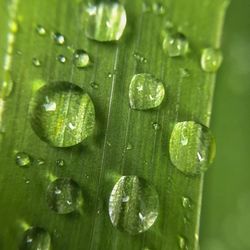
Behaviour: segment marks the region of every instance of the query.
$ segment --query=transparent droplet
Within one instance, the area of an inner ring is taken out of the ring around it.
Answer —
[[[64,64],[67,60],[65,56],[60,54],[60,55],[57,56],[57,60],[61,63]]]
[[[192,206],[192,204],[190,198],[186,197],[183,196],[182,199],[182,206],[185,208],[191,208]]]
[[[143,179],[136,176],[122,176],[115,185],[111,193],[109,200],[109,214],[112,224],[119,229],[127,232],[133,235],[147,231],[155,222],[157,218],[158,214],[159,204],[159,200],[158,195],[154,187],[149,184]]]
[[[86,32],[86,36],[91,39],[99,41],[112,41],[119,40],[122,35],[126,25],[126,12],[122,4],[117,3],[105,2],[96,5],[92,5],[87,8]]]
[[[93,102],[87,93],[86,93],[78,86],[68,82],[55,82],[41,87],[35,94],[30,104],[30,109],[29,111],[32,128],[41,139],[56,147],[69,147],[81,143],[82,141],[93,133],[95,122],[95,114]]]
[[[186,244],[186,239],[184,237],[180,236],[178,236],[178,241],[179,249],[184,250],[188,250],[187,243]]]
[[[81,208],[83,201],[82,193],[80,188],[78,184],[73,180],[69,178],[59,178],[49,184],[47,191],[47,198],[48,206],[54,211],[59,214],[67,214],[78,210]]]
[[[63,45],[65,43],[65,39],[64,35],[60,34],[62,33],[56,32],[54,33],[52,33],[52,38],[57,45]]]
[[[84,68],[90,64],[90,58],[87,52],[81,49],[79,49],[75,51],[73,55],[73,61],[74,65],[78,68]]]
[[[131,143],[128,143],[126,148],[127,150],[131,150],[133,147]]]
[[[108,78],[112,78],[113,74],[109,72],[108,74]]]
[[[136,60],[141,63],[147,63],[147,59],[139,53],[138,52],[134,52],[133,55]]]
[[[160,130],[161,127],[159,123],[155,122],[154,123],[153,121],[152,126],[155,131]]]
[[[25,231],[24,236],[19,249],[22,250],[50,250],[51,248],[51,238],[49,233],[44,229],[40,227],[32,227]]]
[[[26,178],[24,179],[25,183],[25,184],[29,184],[30,183],[30,179]]]
[[[37,25],[36,30],[36,31],[38,35],[43,36],[46,34],[46,30],[43,26],[39,25]]]
[[[220,67],[222,63],[223,57],[221,51],[217,49],[209,48],[205,48],[207,49],[203,49],[201,57],[201,65],[202,69],[206,72],[210,72],[212,73],[217,71]]]
[[[175,125],[171,135],[170,142],[170,157],[173,164],[182,172],[189,175],[193,175],[198,174],[205,171],[212,162],[215,156],[216,147],[214,138],[208,128],[200,124],[193,121],[186,121],[184,122],[180,122]]]
[[[60,159],[56,160],[56,165],[59,167],[63,167],[65,165],[65,161],[63,159]]]
[[[129,88],[129,97],[130,105],[132,109],[143,110],[151,109],[157,107],[161,104],[163,100],[165,95],[165,91],[163,83],[155,78],[150,74],[144,73],[140,74],[138,74],[134,75],[131,81]]]
[[[98,89],[99,87],[98,83],[97,83],[93,81],[90,83],[90,86],[94,89]]]
[[[40,166],[45,164],[45,160],[41,158],[37,159],[36,158],[36,163],[39,167]]]
[[[41,65],[41,63],[39,59],[38,58],[34,58],[33,57],[32,62],[35,67],[40,67]]]
[[[23,152],[18,152],[17,154],[16,152],[15,158],[16,164],[21,167],[27,167],[29,166],[31,162],[31,158],[30,157],[27,153]]]
[[[168,33],[167,32],[163,41],[163,48],[166,53],[171,57],[175,57],[182,56],[186,55],[189,49],[189,43],[187,39],[184,34],[177,32],[179,33],[175,33],[169,32]]]

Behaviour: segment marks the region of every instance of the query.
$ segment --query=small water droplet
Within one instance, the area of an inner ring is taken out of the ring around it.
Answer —
[[[60,159],[56,160],[56,163],[57,167],[63,167],[65,165],[65,161],[63,159]]]
[[[109,200],[109,214],[112,224],[119,229],[127,232],[133,235],[136,234],[141,233],[147,230],[154,224],[156,219],[158,215],[159,201],[158,195],[155,189],[149,184],[144,180],[136,176],[122,176],[115,185],[111,193]]]
[[[41,66],[41,62],[38,58],[34,58],[33,57],[32,62],[35,67],[40,67]]]
[[[30,179],[26,178],[24,179],[25,183],[25,184],[29,184],[30,183]]]
[[[57,32],[53,33],[52,34],[52,38],[57,45],[63,45],[65,42],[65,38],[61,33]]]
[[[57,60],[61,63],[64,64],[67,60],[65,56],[60,54],[60,55],[57,56]]]
[[[86,36],[91,39],[98,41],[115,41],[120,39],[122,35],[126,25],[126,12],[122,4],[116,3],[110,3],[106,2],[95,5],[88,6],[87,10],[86,31]]]
[[[30,121],[33,129],[41,139],[56,147],[69,147],[78,144],[93,133],[95,122],[95,112],[93,102],[87,93],[86,93],[78,86],[68,82],[55,82],[41,87],[35,94],[30,104],[30,108],[29,112],[30,116]]]
[[[46,34],[46,30],[43,26],[39,25],[37,25],[36,30],[36,31],[38,35],[43,36]]]
[[[41,158],[37,159],[36,158],[36,163],[39,167],[40,166],[45,164],[45,160]]]
[[[17,154],[16,152],[15,158],[16,164],[21,167],[27,167],[29,166],[31,162],[31,158],[30,157],[27,153],[23,152],[18,152]]]
[[[181,33],[177,32],[177,33],[167,32],[163,41],[163,48],[166,53],[171,57],[175,57],[182,56],[186,55],[189,49],[189,43],[185,35]]]
[[[112,78],[113,74],[109,72],[107,76],[109,77],[107,78]]]
[[[179,249],[184,250],[188,250],[188,248],[187,243],[185,238],[181,236],[178,236],[178,241]]]
[[[25,231],[24,236],[19,249],[22,250],[50,250],[51,248],[51,238],[48,232],[44,229],[40,227],[32,227]]]
[[[74,65],[78,68],[84,68],[90,65],[90,58],[87,52],[81,49],[79,49],[75,51],[73,55],[73,61]]]
[[[127,150],[131,150],[133,147],[131,143],[128,143],[126,148]]]
[[[190,198],[186,197],[183,196],[182,199],[182,206],[185,208],[191,208],[192,206]]]
[[[201,66],[204,71],[207,72],[213,73],[217,71],[220,67],[222,63],[223,57],[221,51],[217,49],[209,48],[205,48],[207,49],[203,49],[201,57]]]
[[[69,178],[59,178],[50,183],[48,187],[47,192],[47,198],[48,206],[54,211],[59,214],[67,214],[73,212],[77,210],[82,206],[83,200],[82,193],[80,188],[78,184],[73,180]]]
[[[91,83],[90,81],[90,86],[94,89],[98,89],[99,87],[98,83],[97,83],[93,81]]]
[[[129,88],[129,97],[130,105],[132,109],[143,110],[151,109],[157,107],[161,104],[163,100],[165,95],[165,91],[164,86],[162,82],[156,79],[150,74],[142,73],[143,74],[138,74],[134,75],[131,81]]]
[[[147,59],[139,53],[138,52],[134,52],[133,55],[136,60],[141,63],[147,63]]]
[[[159,123],[155,122],[154,123],[153,121],[152,126],[155,131],[160,130],[161,127]]]
[[[159,2],[154,2],[152,5],[153,14],[154,13],[158,15],[162,15],[165,14],[166,10],[165,6],[161,3]]]
[[[171,135],[170,142],[170,157],[173,164],[182,172],[189,175],[194,175],[203,172],[207,169],[208,165],[212,163],[215,155],[215,141],[209,129],[203,125],[200,124],[193,121],[187,121],[183,122],[180,122],[175,125]]]

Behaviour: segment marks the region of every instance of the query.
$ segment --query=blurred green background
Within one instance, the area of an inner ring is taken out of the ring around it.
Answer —
[[[219,73],[216,85],[212,118],[212,129],[215,135],[217,142],[217,154],[216,161],[206,175],[205,180],[201,224],[201,250],[250,250],[250,138],[250,42],[250,0],[232,0],[231,4],[228,10],[225,25],[222,45],[224,53],[224,63]]]

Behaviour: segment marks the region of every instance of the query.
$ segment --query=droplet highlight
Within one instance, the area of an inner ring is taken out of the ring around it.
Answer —
[[[92,5],[87,8],[86,31],[86,36],[91,39],[98,41],[104,42],[111,41],[116,41],[120,39],[124,31],[126,24],[126,12],[122,4],[116,3],[107,2],[103,3],[100,3],[96,5]]]
[[[73,180],[69,178],[59,178],[50,183],[48,187],[47,192],[47,202],[50,209],[59,214],[66,214],[71,213],[80,209],[83,203],[83,199],[81,190],[78,184]]]
[[[52,38],[57,45],[64,45],[65,41],[65,39],[64,35],[60,34],[62,33],[56,32],[54,33],[52,33]]]
[[[159,204],[159,200],[158,195],[154,187],[149,184],[143,179],[136,176],[122,176],[115,185],[111,193],[109,200],[109,214],[112,224],[119,229],[133,235],[147,231],[155,222],[157,218],[158,214]]]
[[[132,109],[143,110],[151,109],[160,106],[164,98],[165,94],[165,89],[163,83],[159,80],[158,80],[150,74],[144,73],[140,74],[138,74],[134,75],[131,81],[129,88],[129,98],[130,106]]]
[[[80,143],[93,133],[95,122],[95,112],[93,103],[89,95],[76,85],[68,82],[55,82],[41,87],[35,94],[31,101],[29,113],[30,115],[30,121],[33,129],[38,136],[44,141],[55,147],[69,147]]]
[[[81,49],[79,49],[75,51],[73,55],[73,62],[76,67],[82,69],[80,68],[84,68],[88,66],[89,66],[90,62],[90,58],[87,52]]]
[[[212,163],[215,156],[216,147],[214,138],[211,132],[208,128],[201,124],[197,123],[193,121],[183,121],[185,122],[180,122],[175,125],[170,138],[170,144],[169,148],[171,161],[179,170],[185,174],[189,175],[193,175],[198,174],[208,169],[208,165]]]
[[[206,72],[213,73],[217,71],[220,67],[222,63],[223,59],[223,57],[221,51],[217,49],[209,48],[205,48],[207,49],[203,49],[201,57],[201,68]]]
[[[18,152],[17,154],[16,152],[15,158],[16,164],[20,167],[27,167],[29,166],[31,162],[31,158],[30,157],[27,153],[23,152]]]

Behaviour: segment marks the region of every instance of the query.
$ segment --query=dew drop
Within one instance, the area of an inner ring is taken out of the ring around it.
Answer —
[[[40,138],[55,147],[69,147],[80,143],[93,133],[95,122],[95,114],[93,102],[87,93],[86,93],[78,86],[68,82],[55,82],[41,87],[35,94],[30,104],[30,121],[33,129]]]
[[[163,50],[171,57],[177,57],[186,55],[189,49],[189,43],[185,35],[179,32],[175,33],[174,33],[169,32],[165,34],[165,37],[163,41]]]
[[[57,32],[53,33],[52,34],[52,38],[57,45],[63,45],[65,42],[65,38],[61,33]]]
[[[134,75],[131,81],[129,88],[129,97],[130,105],[132,109],[143,110],[151,109],[157,107],[161,104],[163,100],[165,95],[165,91],[164,86],[162,82],[154,78],[151,74],[143,73],[142,74],[138,74]]]
[[[51,248],[51,238],[49,233],[44,229],[40,227],[32,227],[25,231],[24,236],[19,249],[22,250],[50,250]]]
[[[155,122],[153,122],[152,125],[153,129],[156,131],[160,130],[161,127],[159,123]]]
[[[63,167],[65,165],[65,161],[63,159],[60,159],[56,160],[56,163],[57,167]]]
[[[126,148],[127,150],[131,150],[133,147],[131,143],[128,143]]]
[[[107,78],[112,78],[113,74],[109,72],[107,76],[109,77]]]
[[[36,30],[37,34],[41,36],[42,36],[46,35],[46,30],[43,26],[39,25],[37,25]]]
[[[16,164],[20,167],[27,167],[29,166],[31,162],[31,158],[30,157],[27,153],[23,152],[18,152],[17,154],[16,152],[15,158]]]
[[[183,121],[185,122],[180,122],[175,125],[171,135],[170,142],[170,157],[173,164],[182,172],[189,175],[193,175],[198,174],[207,170],[208,165],[211,164],[215,156],[216,147],[214,138],[208,128],[200,124],[193,121]]]
[[[37,159],[36,158],[36,163],[39,167],[40,166],[45,164],[45,160],[41,158]]]
[[[0,83],[0,98],[6,99],[5,98],[9,97],[12,92],[14,84],[12,79],[10,71],[6,70],[8,71],[4,71],[3,76],[3,80],[1,85]]]
[[[87,52],[81,49],[79,49],[75,51],[73,55],[73,61],[74,65],[78,68],[84,68],[90,64],[90,58]]]
[[[152,5],[153,14],[154,13],[158,15],[162,15],[165,14],[166,10],[165,6],[161,3],[154,2]]]
[[[41,66],[41,62],[38,58],[34,58],[33,57],[32,62],[35,67],[40,67]]]
[[[143,64],[147,63],[147,59],[139,53],[138,52],[134,52],[133,55],[136,60],[141,63],[145,63]]]
[[[47,201],[49,208],[59,214],[67,214],[78,210],[81,208],[83,201],[82,193],[80,188],[78,184],[73,180],[69,178],[59,178],[50,183],[48,187],[47,192]]]
[[[221,51],[217,49],[209,48],[205,48],[207,49],[203,49],[201,57],[201,66],[204,71],[207,72],[213,73],[217,71],[220,67],[222,63],[223,57]]]
[[[157,218],[158,214],[159,204],[159,200],[158,195],[154,187],[153,187],[144,180],[136,176],[122,176],[115,185],[111,193],[109,200],[109,214],[112,224],[119,229],[127,232],[133,235],[136,234],[141,233],[149,229],[155,222]]]
[[[122,35],[126,25],[126,12],[122,4],[116,3],[110,3],[106,2],[104,3],[100,3],[96,5],[92,5],[87,8],[86,32],[86,36],[91,39],[98,41],[115,41],[120,39]]]
[[[186,197],[183,196],[182,199],[182,204],[183,208],[191,208],[192,206],[190,198]]]
[[[57,60],[61,63],[64,64],[67,60],[65,56],[60,54],[60,55],[57,56]]]
[[[98,83],[97,83],[93,81],[91,83],[90,81],[90,86],[94,89],[98,89],[99,87]]]

